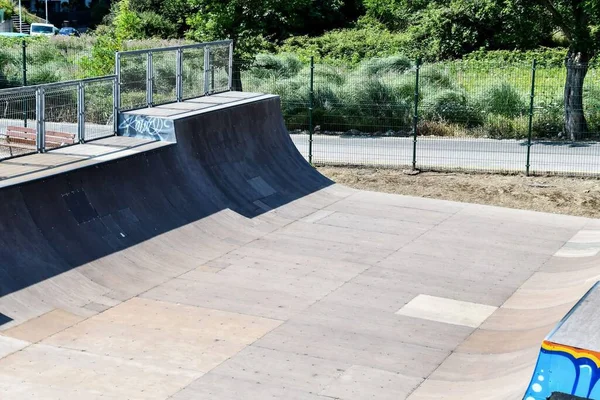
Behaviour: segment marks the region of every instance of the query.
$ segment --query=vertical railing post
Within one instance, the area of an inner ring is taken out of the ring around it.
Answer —
[[[113,97],[114,95],[115,119],[117,117],[121,107],[121,55],[118,51],[115,56],[115,71],[116,79],[115,84],[116,90],[114,90]]]
[[[147,103],[147,107],[152,107],[153,105],[154,78],[153,67],[153,54],[150,50],[147,54],[146,78]]]
[[[313,165],[312,164],[313,156],[313,141],[314,129],[313,118],[314,96],[314,56],[311,56],[310,63],[310,76],[309,99],[309,135],[308,158],[309,164]]]
[[[532,144],[533,117],[534,117],[535,91],[535,86],[537,61],[534,59],[532,64],[531,83],[530,101],[529,110],[528,132],[527,147],[526,170],[526,176],[530,175],[531,148]]]
[[[120,107],[119,90],[120,90],[119,85],[119,77],[115,76],[113,79],[113,128],[115,136],[118,132],[118,120]]]
[[[231,91],[233,90],[233,75],[234,71],[233,69],[234,45],[233,41],[232,41],[229,46],[229,50],[228,71],[228,90]]]
[[[204,94],[205,96],[209,94],[210,90],[210,80],[209,82],[210,74],[210,47],[206,46],[204,52]]]
[[[27,85],[27,43],[24,39],[22,42],[22,84],[25,88]],[[28,118],[27,116],[28,112],[28,107],[26,98],[23,102],[23,115],[24,127],[28,127]]]
[[[178,47],[177,52],[176,78],[176,92],[177,102],[182,102],[183,100],[183,49]]]
[[[417,157],[417,141],[418,117],[419,93],[419,85],[420,63],[420,59],[416,59],[416,71],[415,86],[414,103],[413,126],[413,144],[412,165],[412,169],[416,171]]]
[[[85,84],[82,80],[78,84],[78,117],[77,121],[78,125],[78,143],[85,143],[85,119],[86,121],[85,114],[86,113],[85,106]]]
[[[43,153],[45,150],[45,88],[41,85],[36,91],[36,131],[37,135],[36,140],[36,145],[38,153]]]

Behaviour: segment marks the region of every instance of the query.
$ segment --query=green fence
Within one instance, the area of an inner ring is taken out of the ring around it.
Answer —
[[[564,105],[566,70],[564,66],[538,65],[534,62],[509,64],[472,62],[421,63],[400,57],[372,60],[353,67],[317,63],[303,64],[292,57],[258,59],[254,67],[242,72],[243,90],[272,93],[281,95],[283,115],[295,143],[308,160],[317,164],[357,165],[435,170],[458,170],[488,172],[539,174],[599,175],[600,171],[600,89],[598,69],[585,66],[587,77],[583,87],[574,88],[573,95],[584,105],[571,110],[576,114],[585,116],[585,120],[578,120],[576,141],[565,128],[565,109]]]

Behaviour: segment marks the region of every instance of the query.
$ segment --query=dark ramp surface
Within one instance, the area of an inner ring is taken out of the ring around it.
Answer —
[[[11,187],[0,191],[0,295],[4,296],[79,266],[86,264],[227,209],[251,218],[332,184],[306,164],[289,139],[281,117],[278,96],[262,96],[261,100],[238,106],[228,107],[215,112],[202,112],[173,120],[178,137],[176,145],[56,176],[45,180]],[[8,317],[13,318],[14,310],[6,310]]]
[[[81,162],[88,167],[0,189],[0,399],[313,400],[359,400],[518,399],[527,391],[541,340],[600,276],[600,223],[588,219],[351,190],[331,183],[306,164],[291,142],[282,121],[278,97],[233,92],[137,112],[120,121],[131,137],[148,128],[151,139],[115,137],[126,143],[151,143],[154,149],[107,161]]]

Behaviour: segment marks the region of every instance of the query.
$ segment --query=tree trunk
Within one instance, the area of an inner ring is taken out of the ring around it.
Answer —
[[[567,71],[567,75],[564,93],[565,121],[565,133],[574,141],[583,139],[588,129],[588,127],[583,108],[583,84],[589,68],[588,62],[590,58],[586,53],[569,51],[565,64]]]
[[[241,75],[241,69],[239,64],[234,63],[233,71],[232,90],[235,91],[243,91]]]

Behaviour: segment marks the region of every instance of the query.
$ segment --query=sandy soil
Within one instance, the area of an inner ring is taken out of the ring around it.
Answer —
[[[483,204],[545,212],[600,218],[600,180],[562,177],[534,177],[479,174],[451,173],[422,173],[415,175],[409,175],[399,170],[345,167],[318,167],[319,171],[340,184],[359,189],[464,202]]]

